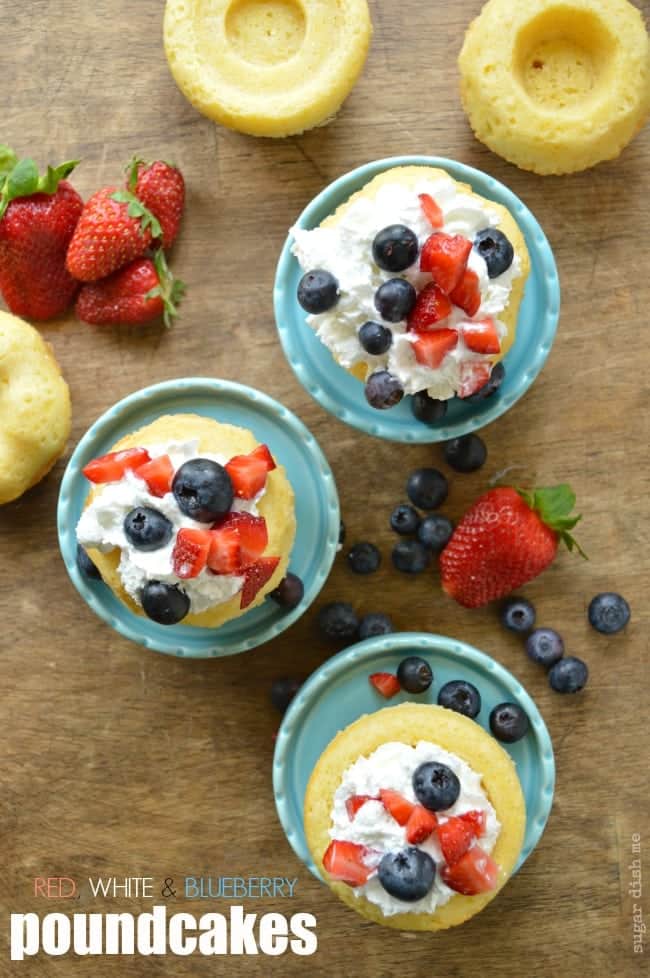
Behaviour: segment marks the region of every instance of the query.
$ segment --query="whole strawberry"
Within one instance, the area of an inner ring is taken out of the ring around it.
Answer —
[[[161,237],[162,229],[157,219],[133,193],[113,187],[104,187],[98,191],[86,202],[69,246],[67,257],[67,268],[72,275],[81,281],[90,282],[103,278],[137,258],[143,256],[154,240]]]
[[[163,161],[147,162],[135,158],[130,165],[127,186],[128,190],[135,195],[158,220],[162,229],[162,245],[166,250],[171,247],[177,236],[184,208],[185,196],[185,186],[184,179],[179,169]]]
[[[18,315],[37,320],[45,320],[61,314],[68,308],[79,285],[66,269],[67,249],[83,208],[82,198],[65,179],[73,170],[78,161],[69,161],[55,168],[48,167],[47,174],[40,176],[33,159],[19,160],[7,146],[0,146],[0,291],[10,310]]]
[[[570,533],[581,517],[570,515],[575,503],[575,495],[568,484],[528,491],[511,488],[495,488],[482,495],[461,519],[440,558],[442,588],[462,606],[474,608],[503,597],[539,575],[555,558],[560,540],[571,550],[575,547],[584,556],[583,552]]]
[[[128,324],[135,325],[146,323],[162,315],[166,326],[170,326],[173,318],[177,313],[177,305],[184,292],[184,284],[173,277],[160,249],[154,259],[138,258],[101,281],[86,284],[82,287],[76,302],[75,310],[79,319],[94,325]]]

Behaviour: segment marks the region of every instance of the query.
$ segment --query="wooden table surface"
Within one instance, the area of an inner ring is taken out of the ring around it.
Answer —
[[[75,184],[84,195],[120,178],[122,164],[135,153],[177,161],[188,183],[188,209],[172,265],[190,288],[174,330],[90,328],[70,318],[43,326],[73,392],[73,433],[64,458],[40,486],[0,511],[3,725],[0,806],[5,867],[0,896],[4,912],[70,910],[72,905],[31,896],[35,876],[183,876],[187,874],[298,877],[295,898],[248,902],[247,910],[308,911],[317,914],[319,947],[314,957],[186,958],[36,958],[13,964],[3,948],[0,976],[202,976],[206,975],[419,976],[574,978],[641,975],[643,957],[632,954],[631,834],[648,835],[647,577],[648,525],[648,374],[650,128],[616,160],[579,175],[542,179],[512,167],[474,141],[460,106],[455,55],[481,1],[372,3],[375,34],[366,70],[340,116],[329,127],[280,141],[255,140],[214,126],[183,100],[168,71],[161,42],[162,0],[3,1],[3,140],[42,163],[81,157]],[[389,611],[399,629],[440,632],[474,643],[513,671],[535,697],[554,738],[558,787],[548,828],[536,851],[494,904],[459,931],[415,937],[369,925],[345,908],[295,859],[275,815],[270,775],[277,716],[269,702],[270,683],[278,675],[306,676],[333,652],[314,632],[314,608],[284,636],[252,653],[216,661],[183,661],[149,652],[123,639],[95,617],[70,584],[59,557],[55,524],[57,490],[69,453],[90,424],[118,398],[153,382],[200,373],[241,381],[279,398],[312,429],[334,468],[350,540],[374,539],[385,553],[382,570],[368,579],[354,577],[340,556],[320,600],[347,599],[359,609]],[[573,698],[554,695],[515,637],[503,632],[492,609],[464,611],[442,595],[435,572],[410,580],[391,570],[388,512],[403,499],[407,472],[423,464],[442,464],[439,448],[397,446],[362,435],[327,415],[297,384],[276,338],[271,297],[276,258],[290,223],[314,194],[335,177],[368,160],[401,153],[439,153],[478,167],[508,184],[535,212],[555,249],[564,294],[558,335],[545,369],[526,397],[483,433],[490,453],[484,469],[470,476],[452,475],[447,513],[455,519],[500,471],[512,467],[518,484],[572,482],[584,517],[579,536],[590,562],[565,554],[524,592],[537,604],[540,623],[560,629],[569,651],[588,660],[592,676],[587,691]],[[608,639],[589,629],[584,612],[593,593],[620,590],[631,603],[634,619],[624,634]],[[97,906],[85,885],[74,910],[147,910],[139,900]],[[209,909],[177,900],[176,910]]]

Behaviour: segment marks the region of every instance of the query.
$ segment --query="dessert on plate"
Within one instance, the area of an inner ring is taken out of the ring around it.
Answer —
[[[292,228],[293,252],[304,272],[298,288],[298,301],[307,313],[307,322],[338,363],[365,384],[366,399],[375,408],[388,409],[405,396],[427,392],[431,399],[442,401],[478,395],[490,385],[493,369],[515,341],[518,312],[531,262],[525,240],[514,216],[503,206],[481,196],[440,168],[428,166],[396,166],[376,176],[313,229]]]
[[[483,909],[506,883],[515,868],[523,842],[526,816],[524,799],[514,763],[502,747],[476,722],[445,707],[407,703],[364,716],[338,734],[319,758],[307,786],[304,815],[306,839],[314,862],[336,895],[365,918],[401,930],[437,930],[459,925]]]
[[[184,624],[213,629],[257,606],[285,576],[295,533],[294,494],[286,475],[266,445],[260,445],[250,431],[195,414],[165,415],[121,439],[108,454],[89,462],[82,471],[93,485],[77,527],[77,539],[111,589],[132,611],[164,625]]]

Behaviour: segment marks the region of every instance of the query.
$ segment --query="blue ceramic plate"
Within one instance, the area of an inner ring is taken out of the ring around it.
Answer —
[[[308,849],[303,831],[303,803],[308,780],[320,755],[337,733],[363,715],[404,702],[436,704],[440,687],[454,678],[473,682],[482,694],[482,708],[477,721],[489,731],[488,718],[492,707],[503,701],[515,701],[525,709],[532,724],[529,732],[520,742],[502,745],[515,761],[526,801],[527,821],[524,842],[516,869],[520,867],[539,841],[550,813],[554,789],[555,771],[552,745],[548,731],[534,702],[513,675],[487,655],[460,641],[428,633],[401,633],[369,639],[344,650],[320,666],[301,688],[286,713],[277,738],[273,769],[274,794],[279,817],[292,848],[314,875],[319,876]],[[435,680],[427,692],[417,696],[401,693],[386,702],[371,686],[367,677],[374,671],[395,672],[400,661],[414,652],[430,661]]]
[[[61,551],[69,574],[77,590],[97,615],[125,637],[157,651],[180,656],[200,658],[224,656],[254,648],[280,634],[302,615],[317,596],[327,577],[336,553],[340,522],[338,496],[332,472],[314,437],[292,413],[265,394],[238,384],[210,378],[187,378],[162,383],[134,393],[110,408],[86,433],[77,446],[64,474],[58,504],[58,532]],[[89,460],[106,452],[123,436],[163,415],[190,412],[250,429],[259,441],[267,443],[275,457],[284,466],[295,491],[297,532],[289,566],[305,583],[304,598],[297,608],[285,612],[270,600],[215,630],[182,625],[164,627],[132,613],[103,583],[86,580],[77,569],[75,529],[90,487],[81,470]]]
[[[303,273],[291,250],[292,238],[288,238],[282,251],[276,274],[274,296],[275,318],[285,354],[297,377],[308,392],[327,410],[343,421],[367,433],[393,441],[429,443],[445,440],[479,429],[499,417],[526,392],[542,368],[553,343],[559,314],[560,292],[558,276],[551,248],[538,222],[521,201],[504,185],[478,170],[444,158],[420,156],[404,156],[372,162],[345,174],[327,187],[309,203],[296,222],[298,226],[311,229],[379,173],[396,166],[423,165],[443,168],[455,179],[468,183],[478,193],[507,207],[517,221],[525,236],[531,259],[531,271],[520,308],[516,341],[504,359],[506,377],[498,393],[477,405],[453,399],[445,417],[439,425],[425,425],[414,418],[408,397],[393,409],[379,411],[370,407],[365,398],[363,385],[339,366],[306,322],[306,314],[296,300],[297,287]]]

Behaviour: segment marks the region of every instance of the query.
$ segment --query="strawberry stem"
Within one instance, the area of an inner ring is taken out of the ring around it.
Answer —
[[[584,559],[589,559],[580,545],[570,532],[581,519],[581,515],[571,515],[576,502],[576,496],[569,484],[560,484],[552,487],[543,487],[531,490],[515,489],[530,508],[537,512],[544,523],[557,533],[560,539],[570,552],[575,548]]]
[[[29,158],[19,160],[10,148],[5,145],[0,145],[0,220],[2,219],[9,203],[13,200],[39,193],[53,195],[57,190],[59,183],[69,175],[78,164],[79,160],[67,161],[54,168],[48,165],[45,175],[39,175],[37,166],[33,159]]]
[[[150,229],[152,238],[156,239],[162,236],[162,230],[159,221],[154,215],[134,194],[127,190],[119,190],[111,194],[111,199],[121,203],[127,204],[127,214],[140,222],[140,232],[144,235],[145,230]]]
[[[164,305],[163,321],[167,328],[171,328],[174,319],[178,314],[178,305],[186,290],[185,283],[174,277],[167,263],[163,250],[159,249],[154,256],[154,263],[160,284],[146,294],[145,299],[160,297]]]

